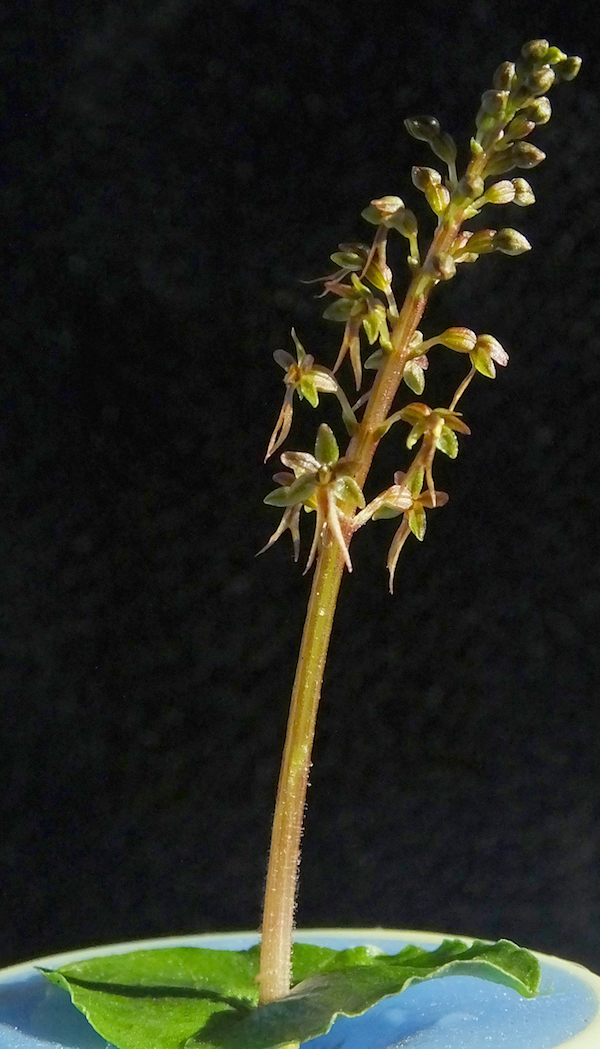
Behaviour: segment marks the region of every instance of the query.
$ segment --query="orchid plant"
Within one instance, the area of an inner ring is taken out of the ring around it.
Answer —
[[[411,983],[452,972],[468,973],[507,984],[526,996],[536,995],[540,971],[535,956],[509,942],[447,940],[433,953],[411,946],[392,957],[368,946],[342,951],[292,942],[300,844],[316,716],[334,614],[343,573],[353,571],[349,545],[355,532],[376,519],[400,518],[386,558],[391,592],[400,553],[411,534],[423,541],[428,511],[446,505],[449,496],[435,488],[434,468],[437,452],[456,459],[460,437],[471,433],[457,406],[477,375],[493,380],[497,366],[506,367],[509,355],[493,336],[458,325],[426,339],[419,326],[432,290],[455,277],[458,267],[495,252],[517,257],[531,248],[526,238],[512,227],[464,229],[488,204],[529,206],[535,194],[524,177],[502,177],[513,171],[534,169],[545,154],[526,139],[552,115],[547,93],[554,83],[574,79],[582,62],[539,39],[524,44],[518,62],[504,62],[495,70],[492,88],[483,93],[465,170],[458,176],[456,143],[432,115],[406,119],[407,133],[429,145],[446,170],[419,165],[412,169],[412,183],[424,196],[437,222],[427,250],[423,248],[416,216],[397,195],[372,200],[361,215],[375,230],[371,243],[344,243],[330,256],[336,271],[320,279],[328,302],[323,316],[344,326],[340,349],[332,368],[316,362],[292,329],[296,356],[279,349],[274,358],[284,370],[284,401],[267,447],[266,459],[274,455],[289,437],[296,399],[318,409],[319,395],[332,394],[339,403],[347,443],[342,455],[335,432],[324,422],[318,427],[313,451],[283,451],[275,488],[264,501],[284,512],[264,551],[289,530],[296,561],[300,554],[300,524],[305,514],[313,514],[313,533],[304,571],[315,571],[294,684],[273,824],[260,946],[241,952],[180,948],[136,952],[71,964],[45,975],[66,990],[102,1036],[121,1049],[282,1049],[297,1049],[300,1043],[327,1031],[338,1014],[359,1015],[384,996],[400,992]],[[423,394],[430,353],[436,346],[468,357],[468,370],[446,405],[432,408],[421,399],[393,407],[402,382],[418,398]],[[398,422],[410,427],[404,443],[413,456],[386,489],[367,502],[363,491],[378,444]],[[408,286],[400,306],[387,252],[389,238],[399,236],[407,242]],[[358,396],[353,408],[337,377],[348,358]],[[371,351],[363,361],[364,342]]]

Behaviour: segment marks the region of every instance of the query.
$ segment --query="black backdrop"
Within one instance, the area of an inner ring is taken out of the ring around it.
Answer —
[[[337,242],[366,236],[359,212],[372,197],[398,192],[429,221],[409,174],[412,163],[432,163],[426,146],[403,133],[404,115],[431,111],[464,143],[496,64],[517,54],[523,40],[542,35],[587,63],[578,81],[553,90],[554,118],[533,137],[549,159],[531,174],[538,205],[496,213],[497,221],[521,228],[535,247],[526,257],[483,259],[437,293],[423,326],[427,336],[455,323],[495,334],[512,356],[495,383],[478,378],[462,403],[473,433],[436,474],[452,501],[432,518],[424,545],[411,541],[401,560],[395,597],[387,595],[384,559],[394,523],[365,528],[353,545],[355,573],[344,585],[316,743],[297,920],[304,926],[382,925],[507,937],[600,967],[597,644],[600,579],[596,521],[598,438],[598,71],[588,3],[558,7],[521,0],[424,3],[239,0],[203,4],[197,0],[96,1],[92,4],[16,4],[1,17],[6,116],[3,161],[2,443],[3,827],[0,841],[2,962],[92,943],[180,932],[258,927],[275,778],[308,580],[290,560],[288,538],[259,560],[253,558],[279,518],[260,502],[273,483],[261,460],[284,388],[270,353],[289,344],[291,325],[324,363],[335,359],[339,329],[320,319],[322,304],[300,280],[324,273]],[[464,363],[436,351],[428,382],[432,404],[447,396]],[[405,461],[400,432],[383,447],[369,494],[375,494]],[[306,407],[290,447],[309,447],[315,418]]]

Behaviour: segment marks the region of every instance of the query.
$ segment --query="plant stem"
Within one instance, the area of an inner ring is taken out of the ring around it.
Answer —
[[[305,623],[292,696],[274,816],[263,916],[260,982],[260,1001],[264,1003],[286,996],[290,988],[292,935],[302,828],[316,718],[327,652],[344,562],[339,546],[334,542],[326,540],[316,566]]]
[[[344,565],[343,555],[328,528],[324,537],[313,580],[294,684],[274,815],[263,915],[260,978],[260,1003],[265,1004],[286,996],[290,989],[292,937],[302,830],[315,725],[327,652]],[[391,333],[393,351],[378,371],[362,421],[345,454],[354,463],[353,472],[359,486],[363,488],[379,439],[375,434],[386,418],[402,377],[409,352],[410,342],[422,316],[428,296],[436,281],[425,266],[414,273],[401,311]],[[439,225],[426,259],[450,249],[460,225],[462,212],[456,211],[451,222]],[[344,532],[348,544],[352,533],[352,521],[349,517]]]

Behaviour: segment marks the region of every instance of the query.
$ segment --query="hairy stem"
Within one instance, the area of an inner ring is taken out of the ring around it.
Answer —
[[[344,562],[339,546],[328,537],[320,553],[314,575],[293,689],[274,817],[263,915],[260,980],[260,1001],[266,1003],[285,996],[290,990],[292,935],[302,828],[316,718],[326,658]]]
[[[326,529],[313,580],[293,690],[273,824],[263,916],[260,979],[260,1001],[264,1004],[284,997],[290,991],[292,938],[302,829],[316,719],[328,646],[344,565],[343,555],[330,530]],[[410,341],[420,321],[430,292],[437,279],[428,273],[427,261],[451,247],[462,220],[462,211],[456,210],[450,223],[442,223],[436,231],[424,266],[414,274],[401,311],[391,333],[393,350],[379,370],[362,420],[344,455],[354,463],[353,473],[360,487],[364,485],[379,439],[376,434],[387,416],[401,380],[409,352]],[[352,531],[352,520],[348,518],[344,535],[349,543]]]

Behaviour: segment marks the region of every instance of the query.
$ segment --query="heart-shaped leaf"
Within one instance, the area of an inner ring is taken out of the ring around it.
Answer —
[[[412,984],[434,977],[469,974],[509,986],[528,998],[536,994],[540,979],[539,964],[533,955],[506,940],[490,945],[477,940],[470,947],[461,940],[447,940],[433,953],[411,945],[392,957],[375,948],[359,947],[341,951],[301,943],[294,946],[292,991],[285,999],[258,1007],[259,947],[237,952],[183,947],[133,952],[74,963],[54,972],[42,970],[50,980],[65,989],[99,1034],[120,1049],[257,1049],[277,1049],[290,1043],[304,1042],[327,1032],[338,1015],[359,1016],[386,996],[398,994]]]

